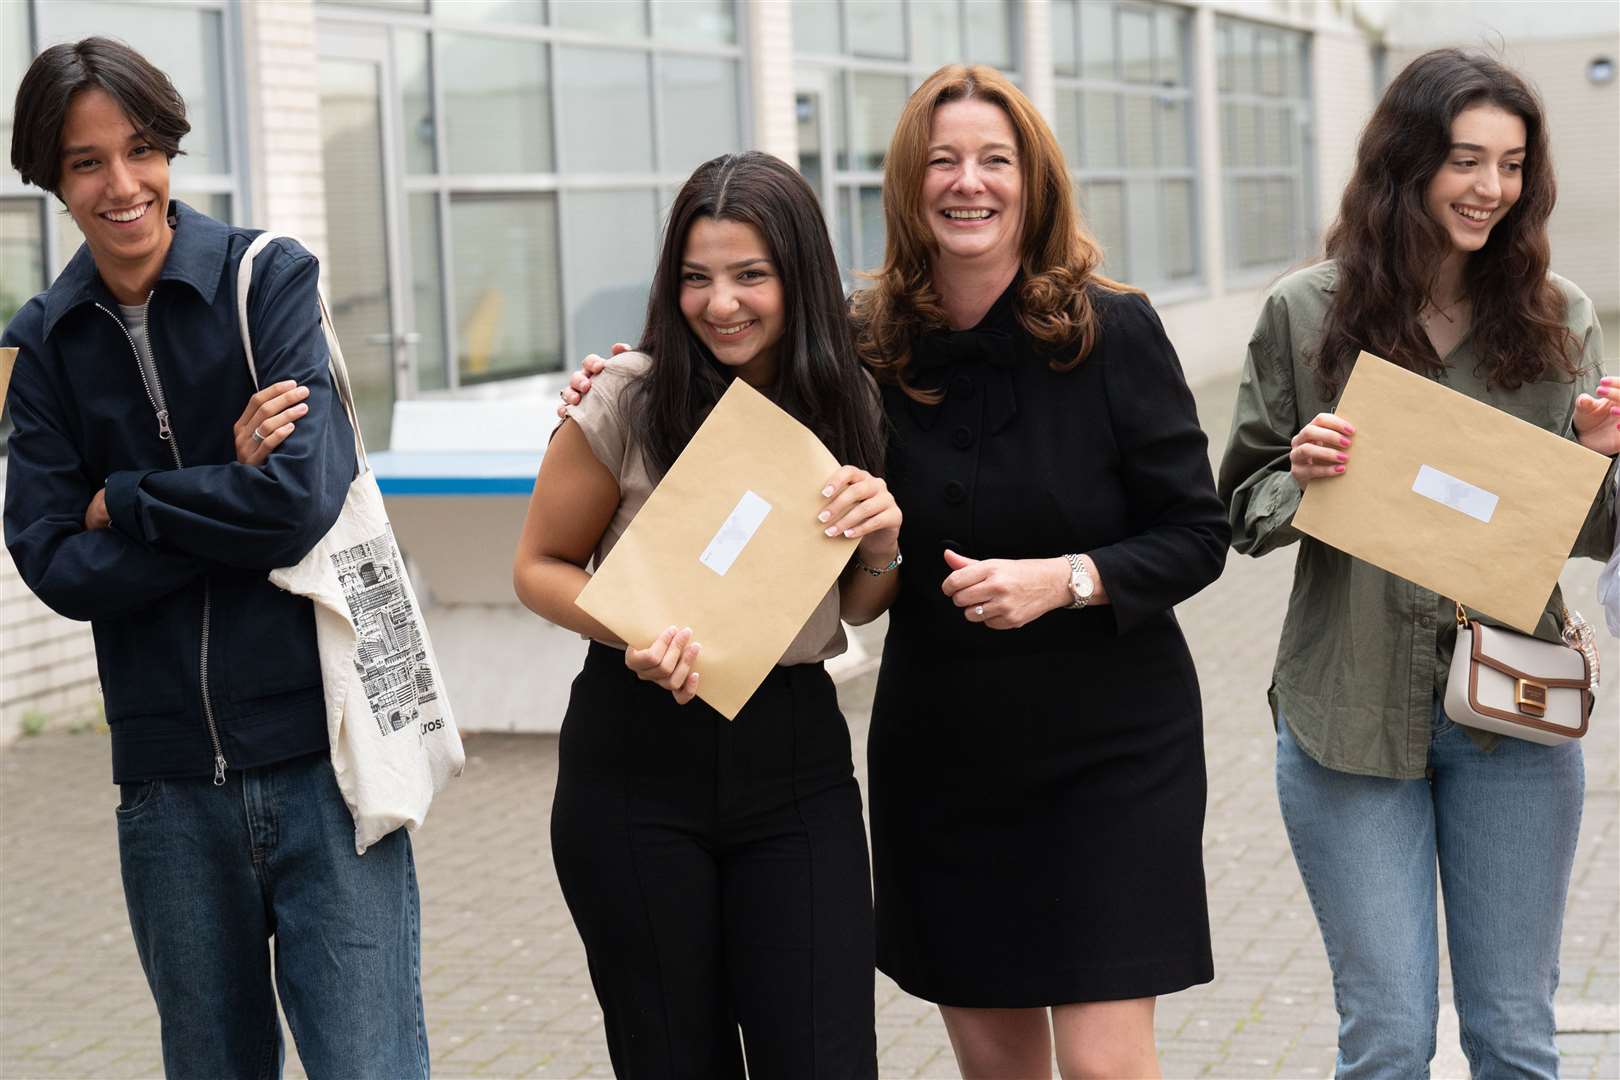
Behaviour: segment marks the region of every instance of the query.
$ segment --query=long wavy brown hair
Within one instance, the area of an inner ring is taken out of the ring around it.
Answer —
[[[1456,49],[1438,49],[1414,59],[1390,84],[1361,135],[1354,171],[1325,242],[1325,256],[1337,263],[1337,278],[1315,367],[1323,397],[1333,398],[1363,348],[1413,371],[1431,373],[1443,367],[1420,322],[1421,309],[1431,300],[1440,265],[1452,246],[1446,230],[1427,213],[1427,186],[1452,153],[1452,121],[1470,106],[1494,105],[1521,118],[1527,135],[1520,198],[1493,228],[1484,246],[1467,259],[1463,287],[1472,304],[1472,336],[1490,382],[1511,390],[1550,374],[1568,376],[1576,372],[1579,344],[1565,327],[1565,301],[1548,276],[1550,249],[1545,225],[1557,197],[1541,103],[1518,74],[1494,59]]]
[[[1017,301],[1020,325],[1036,340],[1064,349],[1070,357],[1051,361],[1054,370],[1070,370],[1090,353],[1098,334],[1098,320],[1087,287],[1093,284],[1115,292],[1139,292],[1098,273],[1104,253],[1085,228],[1071,196],[1071,182],[1061,149],[1043,117],[1024,94],[993,67],[949,65],[936,71],[910,96],[895,129],[886,158],[882,197],[886,227],[885,258],[870,287],[857,293],[853,301],[857,353],[880,380],[898,384],[913,400],[934,401],[938,395],[912,387],[907,380],[912,341],[925,332],[950,328],[929,272],[936,246],[922,194],[934,113],[941,105],[974,97],[995,104],[1008,116],[1018,139],[1023,203],[1020,258],[1024,279]]]

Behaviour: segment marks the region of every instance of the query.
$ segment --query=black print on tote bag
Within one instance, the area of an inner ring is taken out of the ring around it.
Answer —
[[[419,725],[419,738],[442,727],[442,715],[432,671],[427,661],[423,634],[412,612],[390,529],[377,537],[330,555],[358,635],[354,663],[362,680],[369,706],[383,736]]]

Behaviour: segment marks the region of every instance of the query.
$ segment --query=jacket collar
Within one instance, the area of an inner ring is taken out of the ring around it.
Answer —
[[[213,304],[228,254],[230,227],[175,201],[170,202],[170,213],[174,236],[158,280],[183,282],[193,288],[207,304]],[[101,279],[87,244],[81,244],[77,252],[46,293],[44,333],[47,338],[64,315],[83,304],[97,301],[111,302],[113,298]]]

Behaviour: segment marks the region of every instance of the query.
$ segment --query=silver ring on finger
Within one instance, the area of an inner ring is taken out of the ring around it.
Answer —
[[[265,441],[266,437],[260,433],[257,427],[252,428],[252,435],[255,445],[259,444]]]
[[[975,615],[982,618],[985,613],[985,609],[983,605],[976,605],[973,610]]]

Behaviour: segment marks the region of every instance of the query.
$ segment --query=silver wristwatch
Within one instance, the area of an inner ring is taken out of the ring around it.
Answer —
[[[1084,562],[1079,554],[1068,554],[1064,556],[1070,567],[1070,576],[1069,589],[1073,601],[1067,606],[1072,610],[1085,608],[1091,599],[1095,586],[1094,582]]]

